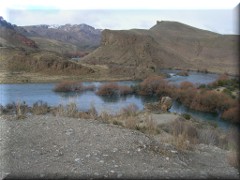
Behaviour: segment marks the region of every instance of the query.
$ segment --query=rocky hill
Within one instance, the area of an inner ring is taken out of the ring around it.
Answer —
[[[134,77],[156,72],[162,68],[176,68],[181,69],[204,70],[220,73],[226,72],[232,74],[238,74],[238,36],[230,35],[223,35],[195,28],[178,22],[158,21],[157,24],[148,30],[137,29],[125,30],[104,30],[102,33],[102,37],[101,46],[91,53],[83,58],[82,62],[93,64],[106,64],[111,70],[111,74],[125,74]]]
[[[31,82],[34,76],[39,78],[37,79],[42,79],[44,81],[43,75],[52,78],[57,77],[61,79],[60,75],[64,75],[67,77],[81,75],[88,75],[94,72],[92,68],[81,65],[74,62],[70,61],[70,58],[57,51],[54,51],[54,48],[57,49],[61,47],[66,50],[67,48],[73,50],[70,48],[76,46],[66,43],[59,43],[51,40],[52,43],[46,43],[50,46],[55,43],[55,46],[52,46],[52,48],[44,49],[44,44],[40,44],[40,45],[33,40],[20,33],[20,32],[15,29],[23,29],[6,21],[1,17],[0,21],[0,82]],[[41,40],[45,42],[47,40]],[[18,76],[15,76],[17,72]],[[19,79],[20,81],[16,80]]]
[[[12,25],[12,24],[4,20],[3,17],[0,16],[0,47],[10,47],[14,48],[18,47],[27,48],[31,48],[36,49],[37,47],[36,43],[32,40],[19,33],[16,31],[15,30],[16,25]]]

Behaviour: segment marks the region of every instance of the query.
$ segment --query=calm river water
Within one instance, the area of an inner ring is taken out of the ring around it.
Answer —
[[[154,97],[150,98],[134,95],[123,97],[114,97],[109,98],[97,96],[94,91],[88,91],[81,93],[57,93],[53,91],[55,84],[53,83],[33,83],[31,84],[0,84],[0,95],[1,100],[0,104],[5,105],[12,102],[20,102],[24,101],[28,104],[31,105],[37,101],[42,100],[43,102],[47,102],[50,106],[55,106],[59,104],[66,104],[72,101],[75,102],[80,110],[87,111],[93,104],[98,112],[106,111],[111,113],[118,112],[121,108],[125,107],[130,104],[136,104],[139,110],[141,110],[144,108],[144,104],[150,102],[158,101],[158,99]],[[194,72],[190,72],[188,76],[178,76],[175,74],[179,71],[173,70],[164,70],[164,72],[172,76],[166,79],[171,83],[179,84],[183,81],[189,81],[195,83],[202,84],[206,84],[211,82],[217,79],[218,75],[214,74],[207,74]],[[226,128],[230,126],[230,124],[220,119],[219,115],[210,113],[204,113],[191,110],[176,102],[174,102],[170,112],[183,113],[187,113],[201,120],[210,121],[216,122],[220,127]],[[102,84],[107,82],[84,82],[85,85],[94,85],[98,88]],[[133,85],[138,82],[132,81],[120,81],[122,82],[117,82],[118,84],[127,85]]]

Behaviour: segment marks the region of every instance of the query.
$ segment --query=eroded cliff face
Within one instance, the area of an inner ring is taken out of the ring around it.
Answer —
[[[156,72],[158,68],[173,68],[199,70],[206,70],[214,72],[227,72],[231,74],[237,74],[238,72],[236,66],[238,65],[237,56],[237,45],[236,41],[238,37],[223,35],[202,30],[176,22],[162,22],[156,24],[153,28],[146,30],[135,29],[129,30],[106,30],[102,31],[101,46],[93,52],[83,58],[82,62],[93,64],[103,64],[108,66],[112,74],[126,74],[130,76],[138,76],[147,75]]]

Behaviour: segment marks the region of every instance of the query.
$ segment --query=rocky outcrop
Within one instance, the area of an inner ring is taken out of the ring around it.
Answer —
[[[166,112],[171,108],[172,104],[173,103],[171,98],[167,96],[165,96],[161,98],[160,105],[161,111]]]
[[[163,96],[159,102],[149,103],[148,102],[145,106],[145,110],[153,112],[160,112],[158,113],[166,112],[171,108],[172,104],[173,103],[171,98],[167,96],[164,96],[164,98]]]

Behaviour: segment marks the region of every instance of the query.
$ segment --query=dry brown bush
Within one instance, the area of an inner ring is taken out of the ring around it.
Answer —
[[[56,85],[54,89],[55,92],[70,92],[77,91],[81,91],[83,90],[83,86],[81,82],[69,81],[63,81],[65,82],[61,82]]]
[[[155,94],[160,93],[161,88],[160,87],[162,84],[163,88],[166,84],[166,82],[163,77],[159,76],[149,76],[140,83],[140,87],[139,94],[142,95],[153,95]]]
[[[240,163],[239,152],[235,151],[231,151],[229,152],[228,152],[227,156],[227,160],[230,165],[236,168],[239,168],[240,166],[239,161]]]
[[[127,116],[129,117],[125,118],[125,121],[124,126],[127,128],[132,129],[136,129],[137,123],[138,122],[136,117],[134,116]]]
[[[116,84],[118,83],[108,83],[101,85],[98,91],[97,92],[98,95],[105,96],[123,95],[133,94],[131,93],[133,93],[133,89],[131,87],[122,85],[123,86]]]
[[[150,134],[156,134],[157,132],[157,124],[153,119],[151,115],[149,115],[148,114],[147,119],[145,119],[146,128],[146,132]]]
[[[210,145],[218,145],[218,139],[219,135],[217,133],[214,129],[206,128],[208,129],[198,129],[198,138],[200,143],[202,143]]]
[[[45,114],[47,114],[49,111],[49,107],[46,102],[45,104],[43,101],[36,101],[38,102],[34,103],[31,109],[32,114],[40,115]]]
[[[129,104],[128,106],[121,108],[120,112],[119,110],[119,115],[126,116],[136,116],[138,112],[138,107],[134,104]]]
[[[222,115],[222,118],[228,120],[232,121],[233,122],[239,123],[240,122],[239,117],[239,107],[231,107],[233,108],[229,108],[229,109],[224,111]]]

